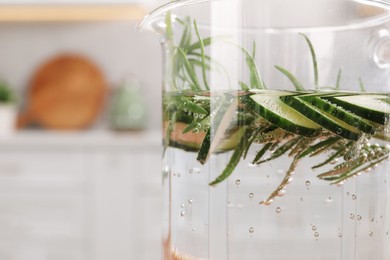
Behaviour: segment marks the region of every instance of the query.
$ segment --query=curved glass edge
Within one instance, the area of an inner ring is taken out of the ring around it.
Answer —
[[[136,26],[136,30],[138,31],[142,31],[147,28],[150,28],[153,23],[160,18],[166,13],[175,9],[182,7],[201,3],[213,1],[221,1],[219,0],[177,0],[165,4],[157,8],[151,12],[140,21]]]
[[[237,28],[238,31],[254,32],[259,31],[272,34],[275,33],[289,33],[287,32],[295,33],[299,32],[307,33],[317,31],[317,32],[332,31],[342,31],[359,29],[372,27],[384,23],[390,22],[390,2],[382,0],[352,0],[352,1],[364,4],[364,5],[378,7],[386,10],[383,14],[371,16],[361,21],[354,23],[344,25],[311,27],[285,27],[281,28],[275,27],[257,27]],[[136,24],[135,29],[140,32],[144,31],[146,29],[154,31],[158,33],[159,29],[163,29],[164,20],[161,24],[159,21],[163,20],[163,16],[167,13],[176,9],[179,8],[196,4],[210,2],[225,1],[227,0],[177,0],[165,4],[155,9],[146,16],[139,22]],[[199,28],[210,28],[210,25],[206,24],[198,23]],[[226,29],[225,27],[220,29]]]

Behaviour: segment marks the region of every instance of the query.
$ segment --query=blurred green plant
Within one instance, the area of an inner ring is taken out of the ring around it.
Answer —
[[[9,86],[9,85],[2,81],[0,81],[0,104],[12,104],[16,102],[15,96],[13,91]]]

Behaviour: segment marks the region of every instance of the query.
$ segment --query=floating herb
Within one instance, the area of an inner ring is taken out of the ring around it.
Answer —
[[[248,157],[250,148],[255,144],[259,151],[249,160],[255,166],[276,160],[284,155],[293,159],[279,186],[260,204],[269,205],[278,196],[283,195],[299,162],[308,157],[319,160],[310,168],[314,169],[327,168],[317,177],[333,184],[340,184],[384,161],[389,158],[390,150],[386,145],[370,145],[365,137],[373,135],[383,140],[389,140],[387,126],[390,116],[390,103],[387,95],[378,93],[364,94],[365,88],[363,82],[359,78],[360,92],[343,93],[343,99],[338,99],[342,73],[340,69],[334,86],[326,87],[326,92],[319,88],[319,73],[316,53],[313,45],[308,36],[302,34],[309,48],[313,63],[315,91],[306,90],[296,77],[285,68],[278,66],[274,67],[289,79],[297,92],[267,90],[256,63],[256,45],[254,41],[251,53],[239,46],[248,69],[249,83],[239,81],[235,83],[243,91],[210,92],[209,71],[217,68],[229,76],[224,67],[205,53],[206,49],[215,42],[218,38],[202,38],[196,22],[188,18],[178,21],[183,27],[183,34],[177,47],[172,45],[173,55],[172,85],[175,92],[165,93],[164,104],[164,117],[166,121],[164,147],[172,146],[187,151],[198,152],[197,159],[201,164],[207,164],[210,155],[223,152],[231,152],[230,160],[217,178],[209,184],[214,186],[224,181],[233,173],[240,161]],[[203,136],[202,140],[189,147],[177,140],[170,140],[175,133],[178,122],[185,125],[179,134]],[[172,21],[167,17],[167,36],[173,43]],[[302,110],[303,106],[311,109],[311,115]],[[373,102],[360,102],[361,98],[368,98]],[[254,105],[260,109],[252,109]]]

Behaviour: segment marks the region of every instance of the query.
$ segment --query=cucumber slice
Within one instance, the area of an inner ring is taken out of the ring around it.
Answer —
[[[206,133],[190,133],[175,135],[175,131],[169,142],[169,146],[190,152],[198,152],[201,147],[203,141]],[[223,153],[235,149],[239,143],[242,137],[245,132],[245,128],[238,128],[237,130],[233,131],[231,135],[227,138],[222,141],[217,147],[215,153]],[[179,128],[182,129],[182,127]]]
[[[375,94],[358,94],[356,95],[330,96],[325,96],[320,98],[327,100],[332,103],[338,105],[351,112],[361,117],[369,120],[383,125],[387,123],[389,119],[390,109],[389,98],[387,95]]]
[[[315,135],[320,128],[320,126],[287,105],[280,100],[280,97],[293,95],[289,92],[279,91],[264,91],[261,93],[239,97],[240,101],[251,111],[284,130],[300,135],[310,137]]]
[[[300,95],[296,95],[292,96],[282,96],[280,99],[286,104],[290,106],[294,109],[298,111],[325,129],[344,138],[351,140],[358,140],[362,134],[359,130],[353,127],[341,120],[327,112],[319,109],[303,99],[302,99]]]
[[[211,126],[208,131],[203,141],[198,153],[197,159],[201,164],[205,164],[211,154],[216,152],[219,146],[226,139],[226,133],[231,127],[231,123],[233,120],[238,107],[238,99],[230,95],[226,94],[221,104],[214,115],[211,116]]]
[[[374,134],[374,127],[366,121],[352,113],[349,112],[341,107],[333,104],[325,99],[320,98],[323,94],[314,93],[316,94],[304,95],[300,95],[299,98],[306,101],[320,110],[325,112],[356,128],[365,133],[370,134]],[[327,95],[329,94],[324,94]]]

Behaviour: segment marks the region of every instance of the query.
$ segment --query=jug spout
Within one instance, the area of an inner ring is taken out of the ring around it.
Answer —
[[[176,0],[178,1],[173,1],[163,5],[159,7],[151,12],[146,16],[137,24],[136,28],[138,31],[142,31],[146,29],[151,30],[159,34],[164,34],[166,31],[168,22],[166,18],[166,14],[171,13],[174,13],[175,10],[186,6],[193,5],[201,3],[213,1],[214,0]],[[173,21],[176,15],[172,14],[171,18]]]

